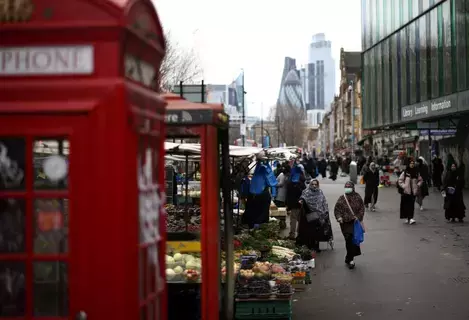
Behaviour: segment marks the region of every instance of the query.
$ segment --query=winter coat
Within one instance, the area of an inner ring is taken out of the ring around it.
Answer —
[[[421,184],[422,185],[423,181],[420,175],[419,174],[417,178],[411,178],[410,173],[409,175],[407,171],[403,171],[398,180],[399,187],[400,186],[403,190],[404,194],[416,196],[418,195]]]

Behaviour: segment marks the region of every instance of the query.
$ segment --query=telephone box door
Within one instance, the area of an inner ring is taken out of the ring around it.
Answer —
[[[87,258],[83,254],[86,250],[86,243],[80,241],[87,231],[80,226],[91,218],[86,216],[86,184],[91,183],[86,175],[86,159],[90,157],[86,152],[86,116],[24,116],[0,115],[0,121],[0,319],[76,319],[80,309],[80,298],[84,296],[79,291],[86,287]]]

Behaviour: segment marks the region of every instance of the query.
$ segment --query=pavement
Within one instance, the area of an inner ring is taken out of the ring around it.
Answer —
[[[376,212],[367,212],[365,216],[366,233],[365,241],[362,245],[362,256],[356,258],[357,269],[350,270],[344,266],[345,244],[338,225],[333,218],[333,208],[338,197],[342,194],[344,184],[348,179],[341,176],[336,182],[326,179],[319,182],[328,200],[333,225],[335,248],[321,252],[316,259],[316,267],[313,271],[312,283],[305,292],[295,294],[293,304],[293,320],[313,319],[328,320],[408,320],[420,319],[431,320],[469,320],[469,221],[463,224],[454,224],[446,222],[442,208],[443,199],[439,193],[433,193],[424,200],[424,211],[419,211],[416,206],[416,225],[405,225],[399,218],[399,205],[400,197],[395,187],[383,188],[379,189],[379,197]],[[357,191],[363,196],[364,186],[357,186]]]

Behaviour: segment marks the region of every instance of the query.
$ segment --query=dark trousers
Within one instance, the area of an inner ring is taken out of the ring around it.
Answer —
[[[354,260],[354,257],[361,255],[361,251],[360,246],[355,245],[353,242],[353,226],[354,222],[347,222],[349,223],[345,223],[341,224],[341,228],[344,236],[345,241],[346,251],[345,263],[349,263]]]

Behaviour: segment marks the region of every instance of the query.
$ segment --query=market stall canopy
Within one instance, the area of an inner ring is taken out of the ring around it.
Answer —
[[[297,153],[292,152],[296,148],[280,148],[264,149],[256,147],[248,147],[234,146],[230,145],[230,156],[236,158],[243,158],[254,157],[263,152],[265,153],[265,159],[283,159],[288,160],[299,157]],[[165,149],[166,153],[172,156],[179,155],[179,156],[186,155],[192,155],[190,156],[200,155],[201,149],[200,144],[188,143],[183,143],[165,142]]]

